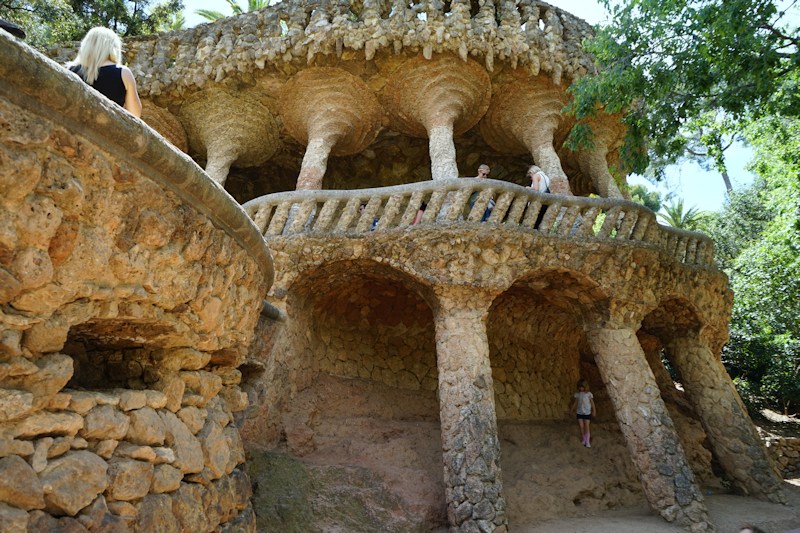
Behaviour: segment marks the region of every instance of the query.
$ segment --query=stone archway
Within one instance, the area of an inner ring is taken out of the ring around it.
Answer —
[[[351,484],[351,493],[364,489],[356,483],[371,483],[370,491],[381,491],[386,501],[370,503],[376,508],[384,507],[400,530],[445,522],[445,494],[442,475],[437,372],[433,314],[429,303],[427,289],[407,275],[374,261],[339,261],[306,273],[289,289],[286,298],[287,330],[278,349],[285,351],[285,363],[293,368],[287,374],[294,380],[280,420],[287,453],[305,462],[330,467],[329,472],[339,472],[342,478],[334,483]]]
[[[719,354],[726,336],[717,325],[702,316],[693,305],[679,298],[670,298],[663,301],[643,319],[639,336],[652,335],[663,346],[665,355],[677,373],[692,407],[704,429],[710,445],[724,472],[737,492],[776,502],[783,502],[782,481],[722,363]],[[652,357],[648,357],[653,366]]]
[[[602,313],[609,298],[593,281],[571,271],[555,270],[533,274],[518,280],[503,293],[496,297],[490,309],[487,324],[501,448],[504,491],[508,504],[509,525],[511,529],[557,516],[580,515],[619,505],[638,503],[642,500],[641,489],[592,354],[587,345],[584,330],[584,315]],[[581,445],[574,416],[567,413],[579,377],[588,379],[596,399],[599,415],[593,424],[595,447],[589,451]]]

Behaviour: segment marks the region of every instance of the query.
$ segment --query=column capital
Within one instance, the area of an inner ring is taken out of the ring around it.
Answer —
[[[472,311],[488,315],[488,311],[495,298],[502,291],[462,285],[436,285],[432,287],[436,298],[436,307],[433,311],[438,314],[445,312],[449,310]]]

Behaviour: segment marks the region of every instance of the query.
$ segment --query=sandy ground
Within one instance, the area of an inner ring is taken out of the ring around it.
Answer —
[[[356,380],[321,377],[312,388],[297,396],[284,418],[291,454],[310,464],[361,467],[379,475],[389,493],[400,500],[409,517],[426,517],[426,523],[446,523],[439,423],[435,416],[437,405],[434,393],[411,393]],[[552,421],[532,423],[499,422],[502,457],[501,463],[510,531],[518,532],[577,533],[623,533],[684,531],[649,511],[617,423],[593,423],[593,448],[587,449],[580,444],[573,421]],[[700,479],[711,518],[717,531],[738,533],[744,524],[753,524],[768,533],[800,532],[800,480],[785,485],[789,505],[777,505],[720,493],[721,485],[712,479]],[[700,468],[702,446],[692,445],[695,473],[709,468]]]
[[[706,497],[706,503],[712,520],[718,533],[738,533],[744,525],[757,526],[767,533],[800,533],[800,479],[786,481],[785,490],[788,501],[787,505],[772,504],[749,498],[730,495],[711,495]],[[647,507],[643,505],[598,513],[590,517],[553,520],[544,522],[516,527],[514,531],[529,533],[665,533],[686,530],[667,523],[661,518],[650,513]]]

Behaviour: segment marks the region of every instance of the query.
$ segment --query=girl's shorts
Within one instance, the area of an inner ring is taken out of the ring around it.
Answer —
[[[590,414],[586,415],[582,414],[577,414],[577,419],[584,420],[590,420],[592,419],[592,415]]]

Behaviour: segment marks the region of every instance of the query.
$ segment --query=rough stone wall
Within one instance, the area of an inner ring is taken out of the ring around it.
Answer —
[[[351,288],[346,295],[328,294],[315,308],[318,344],[315,350],[316,363],[315,368],[322,372],[345,377],[359,377],[401,389],[435,391],[438,383],[431,313],[426,303],[403,288],[365,283]]]
[[[498,420],[563,420],[580,374],[578,346],[582,332],[578,319],[560,312],[545,302],[537,302],[534,294],[526,291],[506,292],[501,301],[495,303],[490,314],[488,329]]]
[[[771,437],[766,440],[767,449],[782,474],[784,478],[795,478],[800,477],[800,438],[778,437]]]
[[[240,467],[245,455],[232,413],[243,410],[248,398],[239,388],[239,371],[272,274],[269,253],[245,214],[195,166],[132,117],[93,96],[89,88],[22,45],[0,35],[0,285],[0,529],[4,531],[49,530],[177,531],[254,530],[249,483]]]

